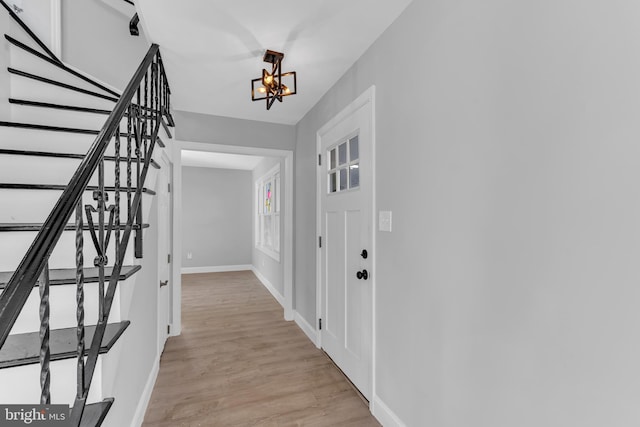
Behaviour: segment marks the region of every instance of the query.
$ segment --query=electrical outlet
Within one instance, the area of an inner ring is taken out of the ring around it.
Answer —
[[[192,252],[187,252],[187,259],[192,259],[193,257],[193,256]]]

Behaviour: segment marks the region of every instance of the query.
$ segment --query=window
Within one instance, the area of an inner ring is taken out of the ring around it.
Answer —
[[[280,166],[279,164],[265,175],[256,181],[256,224],[255,247],[262,251],[279,262],[280,243]]]
[[[359,172],[359,140],[358,135],[356,135],[331,147],[327,151],[327,156],[329,160],[327,163],[328,173],[328,185],[327,190],[329,194],[342,192],[348,190],[359,188],[360,181]]]

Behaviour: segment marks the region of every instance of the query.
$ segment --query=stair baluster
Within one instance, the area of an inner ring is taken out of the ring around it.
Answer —
[[[40,366],[41,368],[40,375],[41,395],[40,404],[49,404],[51,400],[50,393],[50,325],[49,326],[50,316],[49,289],[49,267],[47,261],[43,270],[38,280],[39,293],[40,297],[40,306],[39,310],[40,320],[40,330],[39,334],[40,342]]]
[[[131,223],[132,217],[131,218],[132,206],[132,147],[132,137],[133,135],[132,122],[134,114],[134,107],[131,103],[128,108],[127,121],[127,223]]]
[[[76,235],[75,245],[76,243],[76,311],[77,329],[76,333],[77,339],[77,397],[81,397],[84,390],[84,371],[85,337],[84,318],[85,314],[84,309],[84,257],[83,252],[84,248],[83,229],[83,216],[82,201],[77,202],[75,219]]]
[[[121,171],[120,162],[120,156],[121,142],[119,133],[116,133],[114,145],[115,157],[115,171],[114,194],[114,212],[116,228],[115,229],[115,258],[120,260],[120,250],[119,246],[120,238],[120,181],[121,180],[120,175]]]

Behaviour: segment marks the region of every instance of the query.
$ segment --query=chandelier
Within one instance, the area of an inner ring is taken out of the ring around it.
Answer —
[[[281,69],[282,60],[284,56],[283,53],[267,50],[264,55],[263,61],[272,64],[271,72],[263,69],[261,78],[256,78],[251,81],[252,89],[251,93],[252,97],[252,101],[257,101],[266,100],[266,109],[269,110],[276,100],[282,102],[282,97],[293,95],[297,93],[296,78],[296,71],[283,73]]]

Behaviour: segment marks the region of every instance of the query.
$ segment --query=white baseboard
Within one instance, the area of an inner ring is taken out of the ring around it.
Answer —
[[[406,427],[406,425],[378,396],[374,396],[372,403],[371,411],[375,418],[385,427]]]
[[[312,326],[296,311],[294,313],[294,320],[295,322],[317,348],[320,348],[320,344],[319,340],[318,331]]]
[[[134,417],[131,423],[131,427],[138,427],[142,426],[143,421],[159,372],[160,356],[159,354],[155,361],[142,394],[139,400]]]
[[[269,291],[279,303],[284,309],[284,298],[270,282],[270,281],[255,268],[255,266],[251,266],[250,270],[251,269],[256,276]]]
[[[222,272],[228,272],[239,271],[252,270],[253,267],[250,265],[228,265],[226,266],[216,266],[194,267],[184,267],[180,270],[182,274],[209,273]]]

